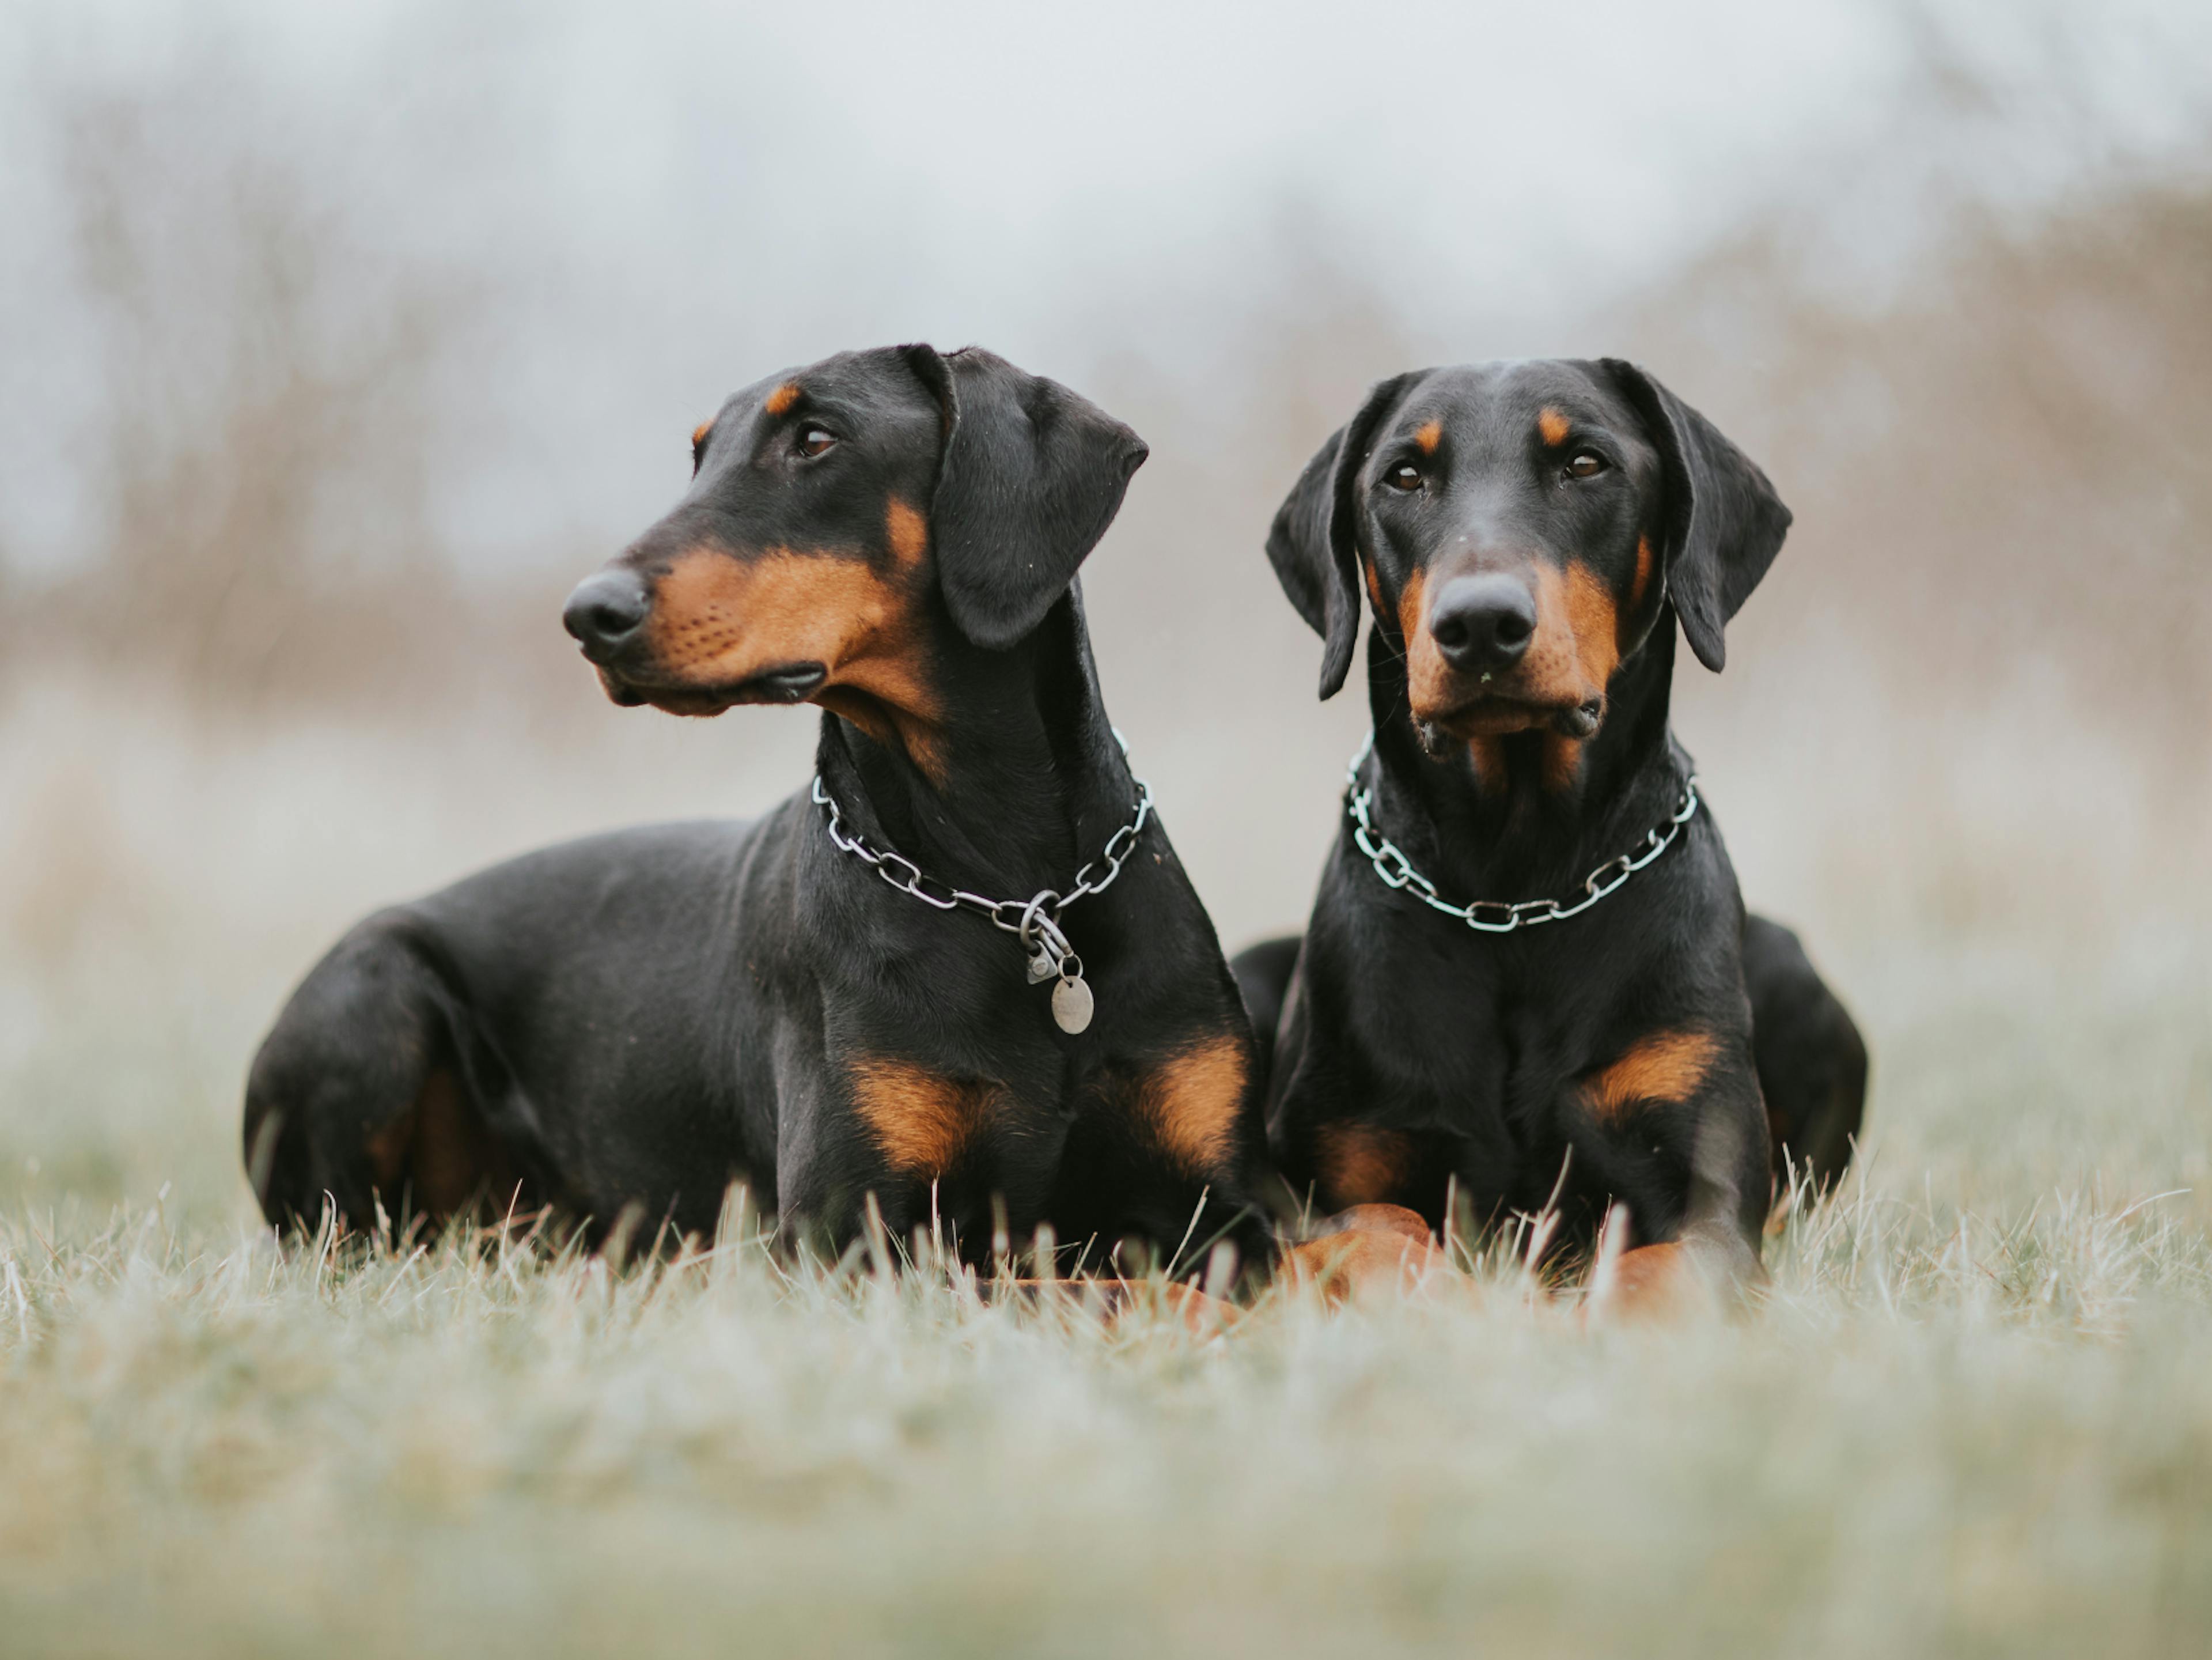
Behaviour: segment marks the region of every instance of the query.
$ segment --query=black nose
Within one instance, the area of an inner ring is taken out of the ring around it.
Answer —
[[[568,599],[563,611],[564,626],[583,645],[586,655],[598,661],[618,650],[635,636],[647,617],[651,604],[645,583],[635,573],[619,569],[603,569],[579,584]]]
[[[1439,651],[1454,667],[1468,671],[1493,671],[1511,666],[1525,654],[1535,630],[1537,618],[1534,596],[1524,584],[1508,575],[1492,574],[1455,578],[1440,588],[1431,610],[1430,629]]]

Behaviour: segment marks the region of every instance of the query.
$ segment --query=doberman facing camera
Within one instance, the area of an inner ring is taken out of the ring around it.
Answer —
[[[1087,637],[1076,572],[1115,515],[1145,444],[1083,398],[985,352],[910,346],[843,354],[738,392],[694,436],[694,479],[675,507],[573,595],[565,618],[614,701],[706,716],[740,703],[814,702],[823,714],[815,782],[756,822],[679,824],[608,834],[526,855],[362,921],[313,970],[286,1006],[251,1069],[243,1128],[248,1171],[265,1215],[281,1224],[454,1214],[477,1204],[554,1207],[602,1235],[623,1213],[703,1234],[738,1181],[779,1216],[781,1234],[842,1249],[863,1231],[872,1204],[894,1240],[933,1220],[969,1259],[1045,1225],[1092,1270],[1227,1234],[1249,1250],[1261,1132],[1251,1036],[1216,935],[1107,721]]]
[[[1784,1158],[1824,1183],[1844,1167],[1863,1110],[1868,1061],[1857,1031],[1785,928],[1746,915],[1724,847],[1668,721],[1677,627],[1707,669],[1722,669],[1725,628],[1775,558],[1791,519],[1762,472],[1708,422],[1634,364],[1607,360],[1498,363],[1409,373],[1383,382],[1309,464],[1275,519],[1267,552],[1291,603],[1325,641],[1322,696],[1346,679],[1366,595],[1373,746],[1355,764],[1343,824],[1302,942],[1270,941],[1236,964],[1270,1058],[1269,1144],[1288,1181],[1326,1209],[1402,1205],[1437,1227],[1456,1203],[1483,1225],[1556,1207],[1561,1243],[1595,1243],[1608,1217],[1620,1219],[1590,1295],[1593,1310],[1652,1313],[1717,1301],[1761,1279],[1760,1232]]]

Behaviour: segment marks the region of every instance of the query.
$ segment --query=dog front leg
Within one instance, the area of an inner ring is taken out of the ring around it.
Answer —
[[[1634,1219],[1630,1208],[1616,1202],[1607,1213],[1582,1308],[1585,1323],[1675,1324],[1735,1312],[1768,1282],[1759,1253],[1761,1185],[1765,1177],[1762,1109],[1754,1081],[1709,1098],[1696,1119],[1687,1208],[1672,1237],[1632,1244]]]

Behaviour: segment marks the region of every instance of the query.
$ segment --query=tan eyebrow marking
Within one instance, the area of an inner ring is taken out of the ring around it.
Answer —
[[[767,398],[764,405],[767,413],[772,416],[781,416],[791,408],[799,395],[799,387],[796,382],[786,382],[775,388]]]
[[[1413,435],[1415,442],[1424,453],[1434,454],[1441,440],[1441,424],[1439,420],[1432,419],[1419,428]]]
[[[1558,410],[1547,407],[1540,412],[1537,423],[1540,435],[1547,445],[1556,446],[1565,443],[1571,429],[1568,418]]]
[[[699,423],[691,435],[691,442],[695,450],[701,444],[711,429],[713,423],[711,418]]]

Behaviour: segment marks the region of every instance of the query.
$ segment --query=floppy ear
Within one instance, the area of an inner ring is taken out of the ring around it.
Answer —
[[[1376,427],[1419,374],[1405,374],[1376,384],[1355,417],[1325,442],[1306,465],[1275,516],[1267,544],[1267,554],[1293,608],[1325,640],[1319,695],[1325,701],[1340,690],[1348,672],[1361,612],[1357,575],[1357,480]]]
[[[1663,460],[1666,489],[1663,570],[1685,636],[1702,664],[1717,673],[1725,664],[1724,628],[1759,582],[1778,552],[1793,518],[1762,471],[1708,421],[1641,368],[1626,361],[1608,358],[1600,362],[1641,415]]]
[[[1081,397],[1050,380],[1029,374],[986,350],[971,347],[942,356],[927,344],[900,348],[909,366],[937,397],[943,417],[941,459],[930,514],[939,583],[953,619],[968,638],[988,648],[1006,648],[1033,630],[1073,581],[1080,563],[1116,516],[1128,479],[1149,452],[1133,432]]]

